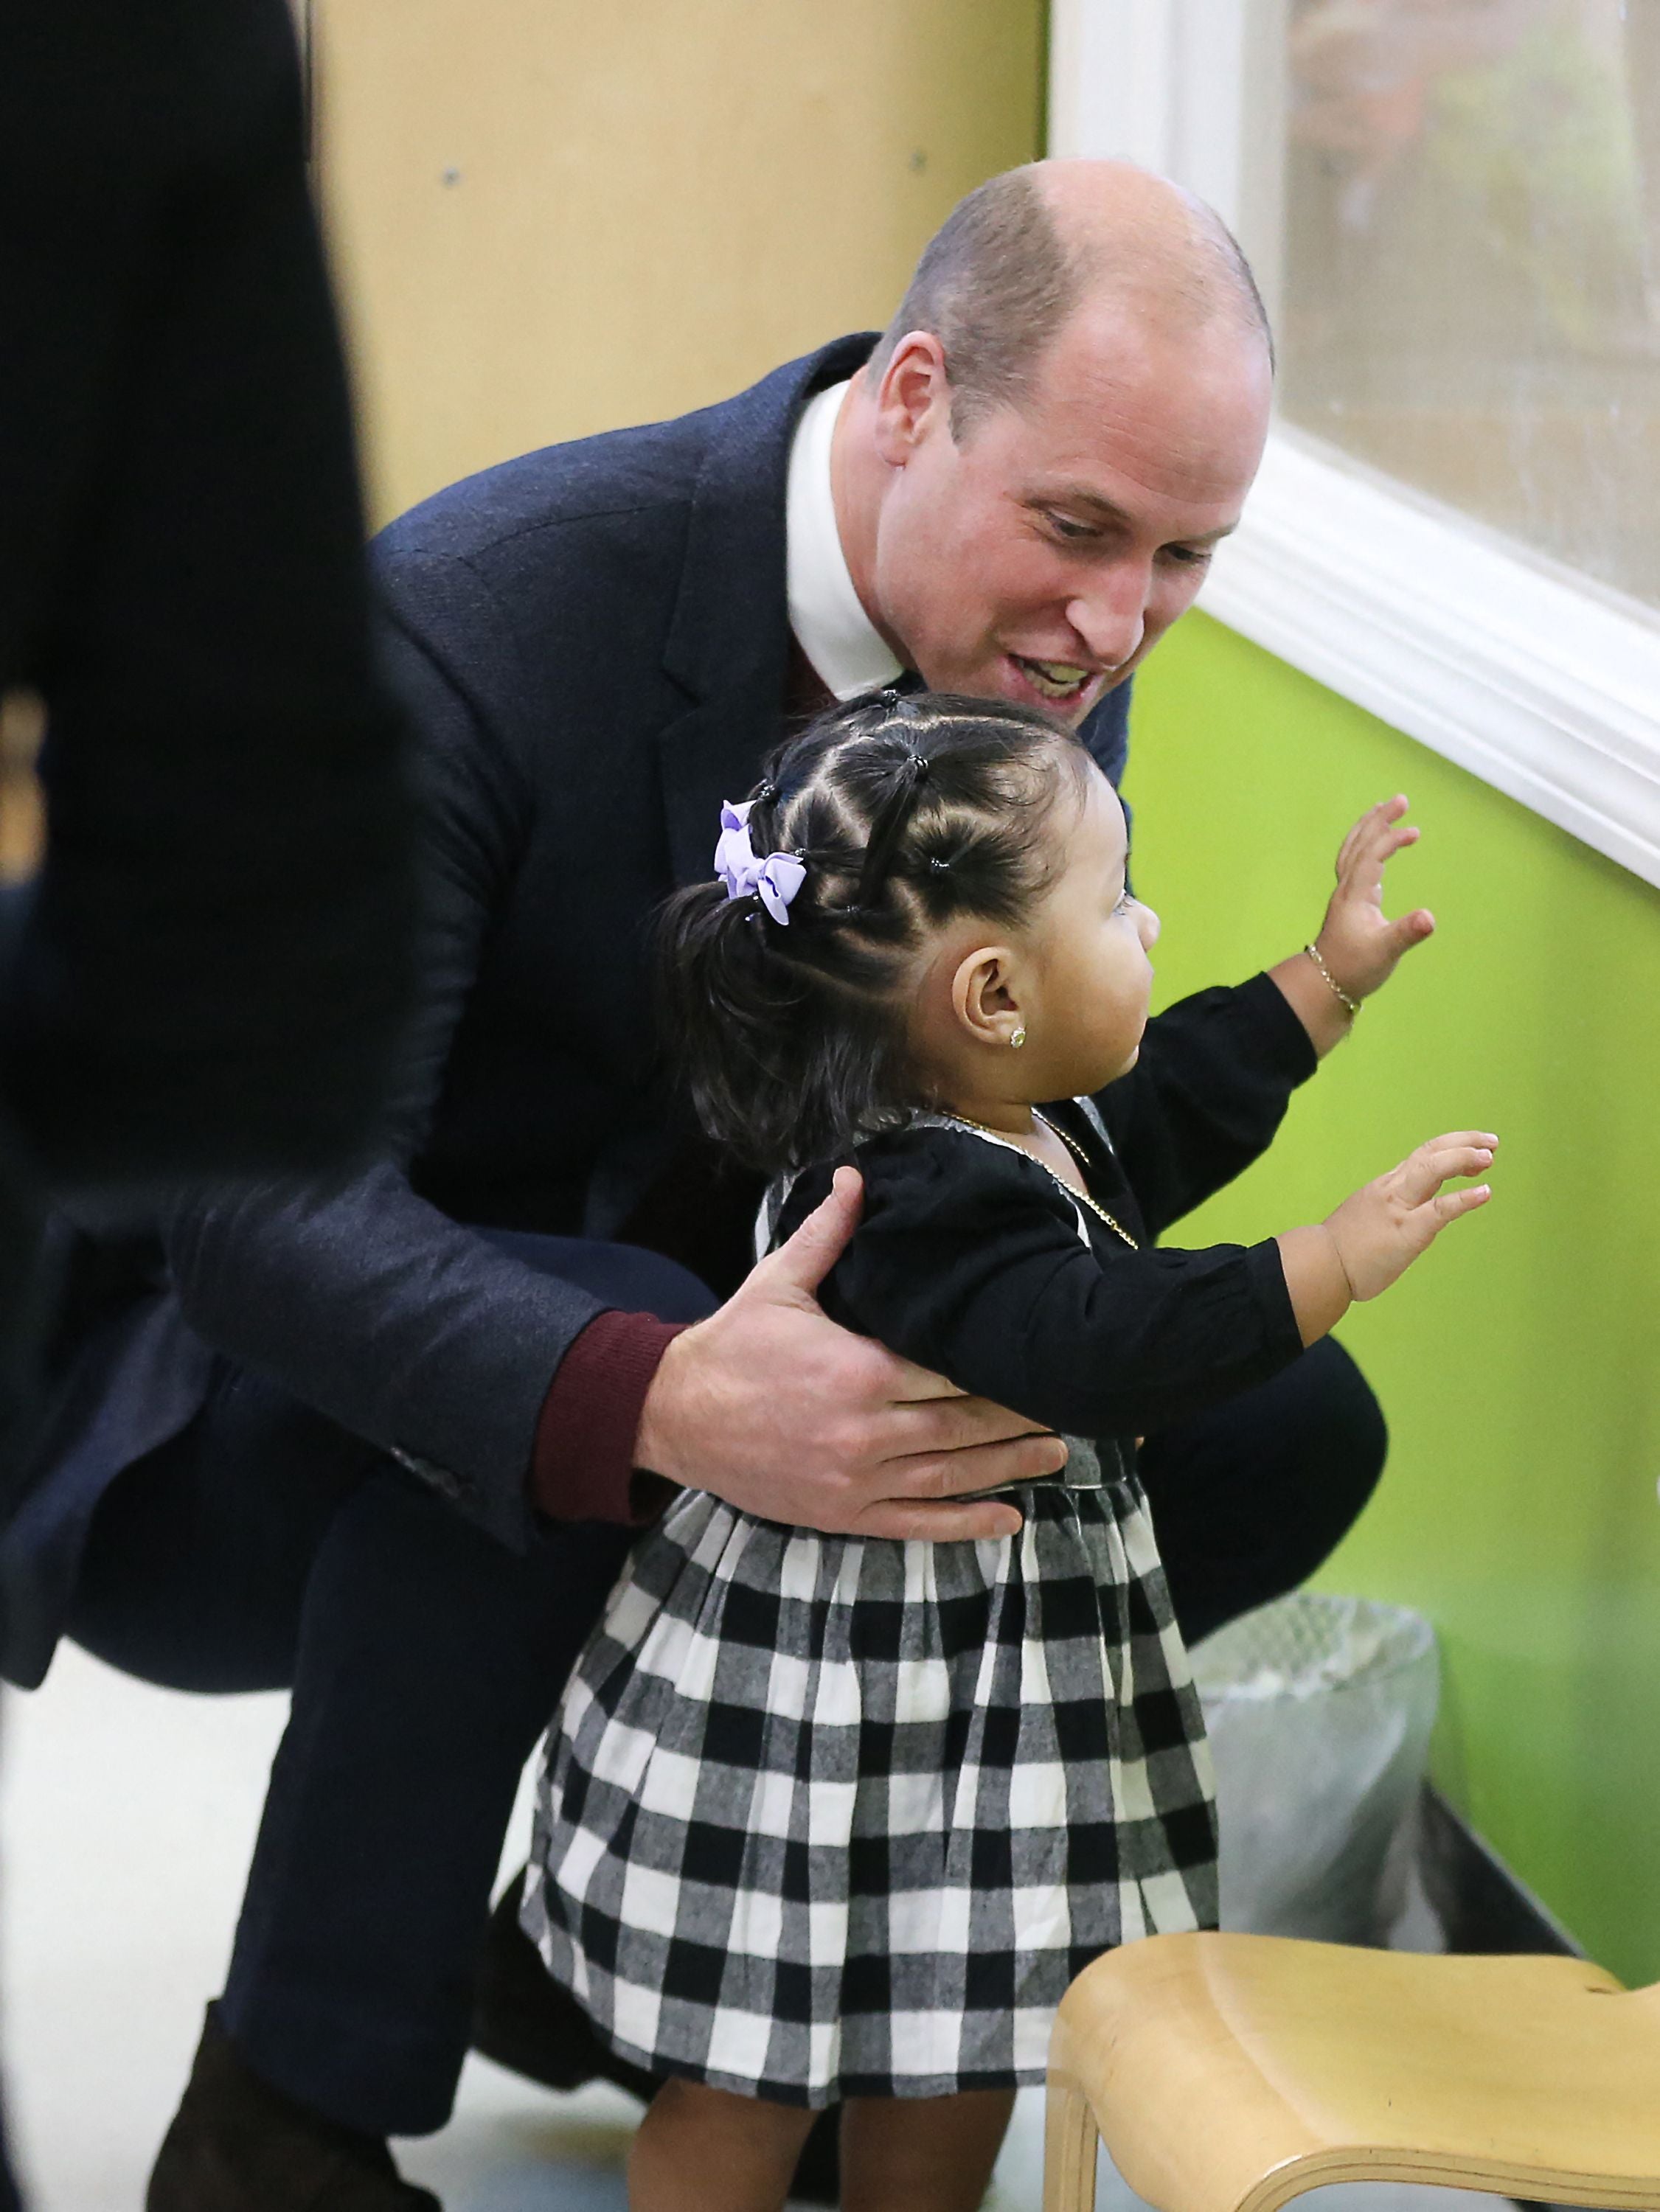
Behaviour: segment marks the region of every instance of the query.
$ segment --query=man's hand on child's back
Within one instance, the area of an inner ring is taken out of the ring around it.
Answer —
[[[964,1494],[1054,1472],[1064,1463],[1067,1448],[1055,1436],[1034,1434],[1030,1422],[956,1387],[828,1320],[813,1295],[856,1229],[863,1188],[853,1170],[838,1170],[829,1197],[714,1315],[671,1341],[646,1399],[636,1443],[636,1462],[684,1486],[708,1491],[742,1510],[790,1525],[882,1538],[957,1540],[1009,1535],[1021,1525],[1018,1510],[1003,1500],[952,1503]]]

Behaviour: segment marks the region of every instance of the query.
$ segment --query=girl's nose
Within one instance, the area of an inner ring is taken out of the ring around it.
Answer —
[[[1137,902],[1137,920],[1141,942],[1145,950],[1150,952],[1159,938],[1162,925],[1157,913],[1146,904]]]

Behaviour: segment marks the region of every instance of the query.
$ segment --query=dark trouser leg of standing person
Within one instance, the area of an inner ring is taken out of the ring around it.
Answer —
[[[1177,1619],[1189,1645],[1244,1612],[1294,1589],[1322,1565],[1358,1518],[1381,1478],[1389,1441],[1382,1412],[1365,1377],[1342,1347],[1328,1337],[1271,1381],[1198,1419],[1147,1437],[1139,1458]]]
[[[99,1510],[70,1631],[79,1643],[125,1671],[193,1690],[242,1690],[292,1683],[293,1711],[276,1761],[216,2031],[269,2090],[364,2140],[436,2129],[447,2117],[471,2022],[472,1984],[503,1833],[520,1777],[624,1558],[628,1532],[594,1522],[549,1528],[522,1557],[496,1543],[374,1452],[254,1375],[232,1371],[192,1429],[124,1475]],[[714,1300],[682,1269],[626,1249],[516,1238],[513,1251],[623,1304],[686,1320],[713,1310]],[[246,2200],[261,2209],[311,2201],[278,2193]]]

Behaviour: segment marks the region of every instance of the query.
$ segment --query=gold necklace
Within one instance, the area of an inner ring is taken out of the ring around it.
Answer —
[[[1086,1206],[1134,1251],[1140,1249],[1136,1239],[1102,1206],[1086,1190],[1077,1191],[1049,1165],[1004,1133],[955,1112],[946,1117],[1023,1153],[1047,1173],[1070,1198]],[[1033,1117],[1063,1143],[1087,1172],[1089,1162],[1080,1146],[1064,1130],[1033,1109]]]

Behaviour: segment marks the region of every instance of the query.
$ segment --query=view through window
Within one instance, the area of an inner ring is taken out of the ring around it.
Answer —
[[[1276,274],[1283,419],[1585,575],[1660,611],[1660,0],[1278,0],[1257,19],[1279,52],[1257,55],[1285,70],[1283,234],[1264,262]]]

